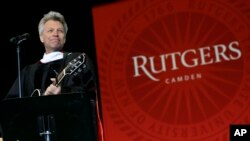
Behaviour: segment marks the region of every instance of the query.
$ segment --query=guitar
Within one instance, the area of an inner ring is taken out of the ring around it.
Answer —
[[[55,86],[59,86],[64,78],[65,78],[66,75],[72,75],[77,76],[86,66],[85,61],[86,63],[86,55],[87,54],[83,53],[79,55],[69,62],[65,68],[57,75],[56,80],[54,83]],[[40,95],[41,97],[42,93],[40,89],[36,89],[32,92],[31,97],[36,93],[34,92],[37,92],[39,97]]]

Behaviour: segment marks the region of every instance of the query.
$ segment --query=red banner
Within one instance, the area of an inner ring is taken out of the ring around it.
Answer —
[[[129,0],[93,7],[95,37],[100,85],[105,141],[182,141],[229,141],[229,129],[231,124],[250,124],[250,44],[249,34],[250,2],[245,0],[234,1],[230,0]]]

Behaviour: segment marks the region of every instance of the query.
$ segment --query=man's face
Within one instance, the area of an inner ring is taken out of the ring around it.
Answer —
[[[55,51],[60,51],[63,47],[65,43],[66,40],[65,33],[62,23],[61,23],[58,21],[50,20],[45,23],[43,32],[42,33],[40,36],[40,41],[44,44],[46,52],[47,53],[49,53]]]

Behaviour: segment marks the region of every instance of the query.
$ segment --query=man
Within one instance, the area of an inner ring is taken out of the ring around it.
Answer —
[[[91,108],[93,115],[92,115],[94,128],[96,135],[100,133],[101,125],[98,109],[98,100],[96,92],[97,88],[94,67],[89,57],[84,53],[79,53],[73,52],[71,53],[62,51],[66,40],[66,36],[68,31],[68,27],[63,15],[55,11],[51,11],[45,15],[39,22],[38,29],[40,40],[43,43],[45,51],[43,56],[41,60],[34,64],[28,65],[23,68],[21,72],[21,91],[22,97],[43,96],[77,93],[85,95],[88,95]],[[11,88],[8,93],[7,98],[19,97],[19,84],[17,79]],[[97,140],[97,137],[90,137],[94,140]],[[65,75],[66,71],[68,71],[70,75]],[[101,136],[98,140],[102,140]],[[73,71],[75,73],[70,74]]]
[[[31,96],[33,93],[33,91],[38,89],[45,95],[49,95],[70,92],[74,91],[81,92],[88,90],[92,90],[96,87],[95,83],[95,75],[92,64],[89,58],[85,58],[89,61],[86,61],[87,68],[85,68],[85,72],[91,73],[88,76],[90,81],[82,82],[78,84],[72,82],[71,84],[65,84],[70,82],[65,80],[61,85],[57,86],[53,84],[56,83],[56,77],[60,71],[64,68],[69,61],[81,54],[79,53],[66,53],[62,50],[66,41],[66,36],[68,29],[68,27],[63,16],[57,12],[51,11],[42,18],[39,23],[38,28],[40,40],[44,45],[45,52],[42,59],[38,62],[34,64],[26,66],[22,71],[21,77],[22,79],[22,86],[21,88],[23,96],[21,97]],[[7,97],[16,97],[18,93],[18,85],[17,80],[8,93]],[[72,78],[66,78],[69,79],[81,79],[81,77],[73,78],[73,76],[68,76]]]

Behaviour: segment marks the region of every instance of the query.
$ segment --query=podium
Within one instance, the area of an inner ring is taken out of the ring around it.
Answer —
[[[97,132],[95,112],[95,105],[94,100],[91,100],[90,95],[77,93],[72,94],[67,94],[55,95],[43,96],[20,98],[16,98],[6,99],[1,101],[0,105],[2,133],[3,133],[3,141],[97,141]],[[46,134],[49,135],[46,138]]]

